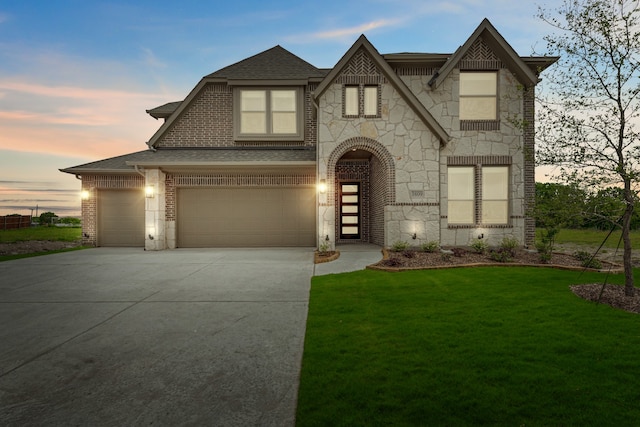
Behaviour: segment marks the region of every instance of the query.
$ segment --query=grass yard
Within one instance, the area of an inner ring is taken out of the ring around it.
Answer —
[[[75,241],[81,239],[81,227],[51,227],[37,226],[39,227],[34,227],[18,229],[0,230],[0,243],[13,243],[23,241],[39,240],[60,241]]]
[[[603,231],[592,229],[561,229],[556,238],[556,243],[561,244],[567,243],[595,247],[597,248],[603,241],[606,237],[609,231]],[[615,249],[618,245],[620,239],[621,233],[618,229],[617,231],[613,232],[605,244],[605,248]],[[633,230],[631,233],[631,238],[633,250],[640,250],[640,230]],[[541,236],[542,229],[537,229],[537,235]],[[620,243],[620,251],[622,251],[622,243]]]
[[[444,426],[538,426],[561,425],[601,426],[638,425],[640,418],[640,316],[582,300],[569,291],[570,284],[602,282],[603,275],[596,273],[580,273],[542,268],[515,268],[490,267],[391,273],[367,270],[353,273],[313,277],[297,414],[297,426],[405,426],[415,425]],[[614,276],[608,282],[622,283],[622,276]]]

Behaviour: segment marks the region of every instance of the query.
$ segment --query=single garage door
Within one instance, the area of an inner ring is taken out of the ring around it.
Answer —
[[[145,216],[144,193],[141,189],[136,190],[98,190],[98,246],[131,247],[144,247]]]
[[[179,188],[177,194],[177,229],[179,247],[246,247],[315,246],[315,188],[276,188],[268,187],[252,188]]]

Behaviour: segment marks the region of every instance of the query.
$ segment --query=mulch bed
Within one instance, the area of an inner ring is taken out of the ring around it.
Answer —
[[[623,286],[611,285],[606,285],[599,302],[620,309],[633,313],[640,314],[640,289],[636,288],[634,297],[629,297],[625,295]],[[578,296],[584,299],[597,302],[602,288],[602,284],[592,284],[574,285],[570,287],[571,291]]]
[[[0,255],[18,255],[52,251],[64,249],[68,249],[81,246],[81,241],[70,242],[60,241],[19,241],[21,242],[9,243],[0,243]]]
[[[500,262],[491,258],[488,253],[479,254],[469,250],[460,251],[459,256],[451,253],[410,251],[400,252],[385,252],[384,259],[371,267],[394,271],[410,269],[445,268],[458,266],[481,265],[522,265],[554,267],[579,270],[584,269],[581,261],[572,255],[561,253],[554,253],[548,263],[542,263],[537,252],[522,250],[517,250],[512,260],[508,262]],[[617,272],[621,271],[621,266],[601,260],[603,271],[611,270]]]

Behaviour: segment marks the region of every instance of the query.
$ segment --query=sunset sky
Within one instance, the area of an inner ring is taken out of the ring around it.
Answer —
[[[451,53],[469,37],[484,17],[488,18],[521,56],[545,51],[543,36],[551,29],[535,17],[538,3],[546,9],[558,7],[560,0],[536,3],[507,0],[468,0],[446,1],[419,0],[321,1],[191,1],[169,2],[161,0],[111,1],[22,0],[0,2],[0,215],[15,213],[29,215],[37,205],[39,212],[52,211],[61,216],[75,216],[80,214],[80,181],[58,169],[146,149],[146,143],[161,124],[146,114],[145,110],[173,101],[182,100],[204,75],[279,44],[319,68],[332,67],[361,34],[365,34],[380,53],[405,52]]]

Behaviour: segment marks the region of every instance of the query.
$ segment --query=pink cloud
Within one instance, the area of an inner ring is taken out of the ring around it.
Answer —
[[[160,101],[166,98],[166,95],[161,95],[108,89],[83,88],[71,86],[49,86],[25,82],[0,80],[0,89],[17,92],[41,96],[61,98],[84,99],[100,100],[109,99],[143,99]]]

